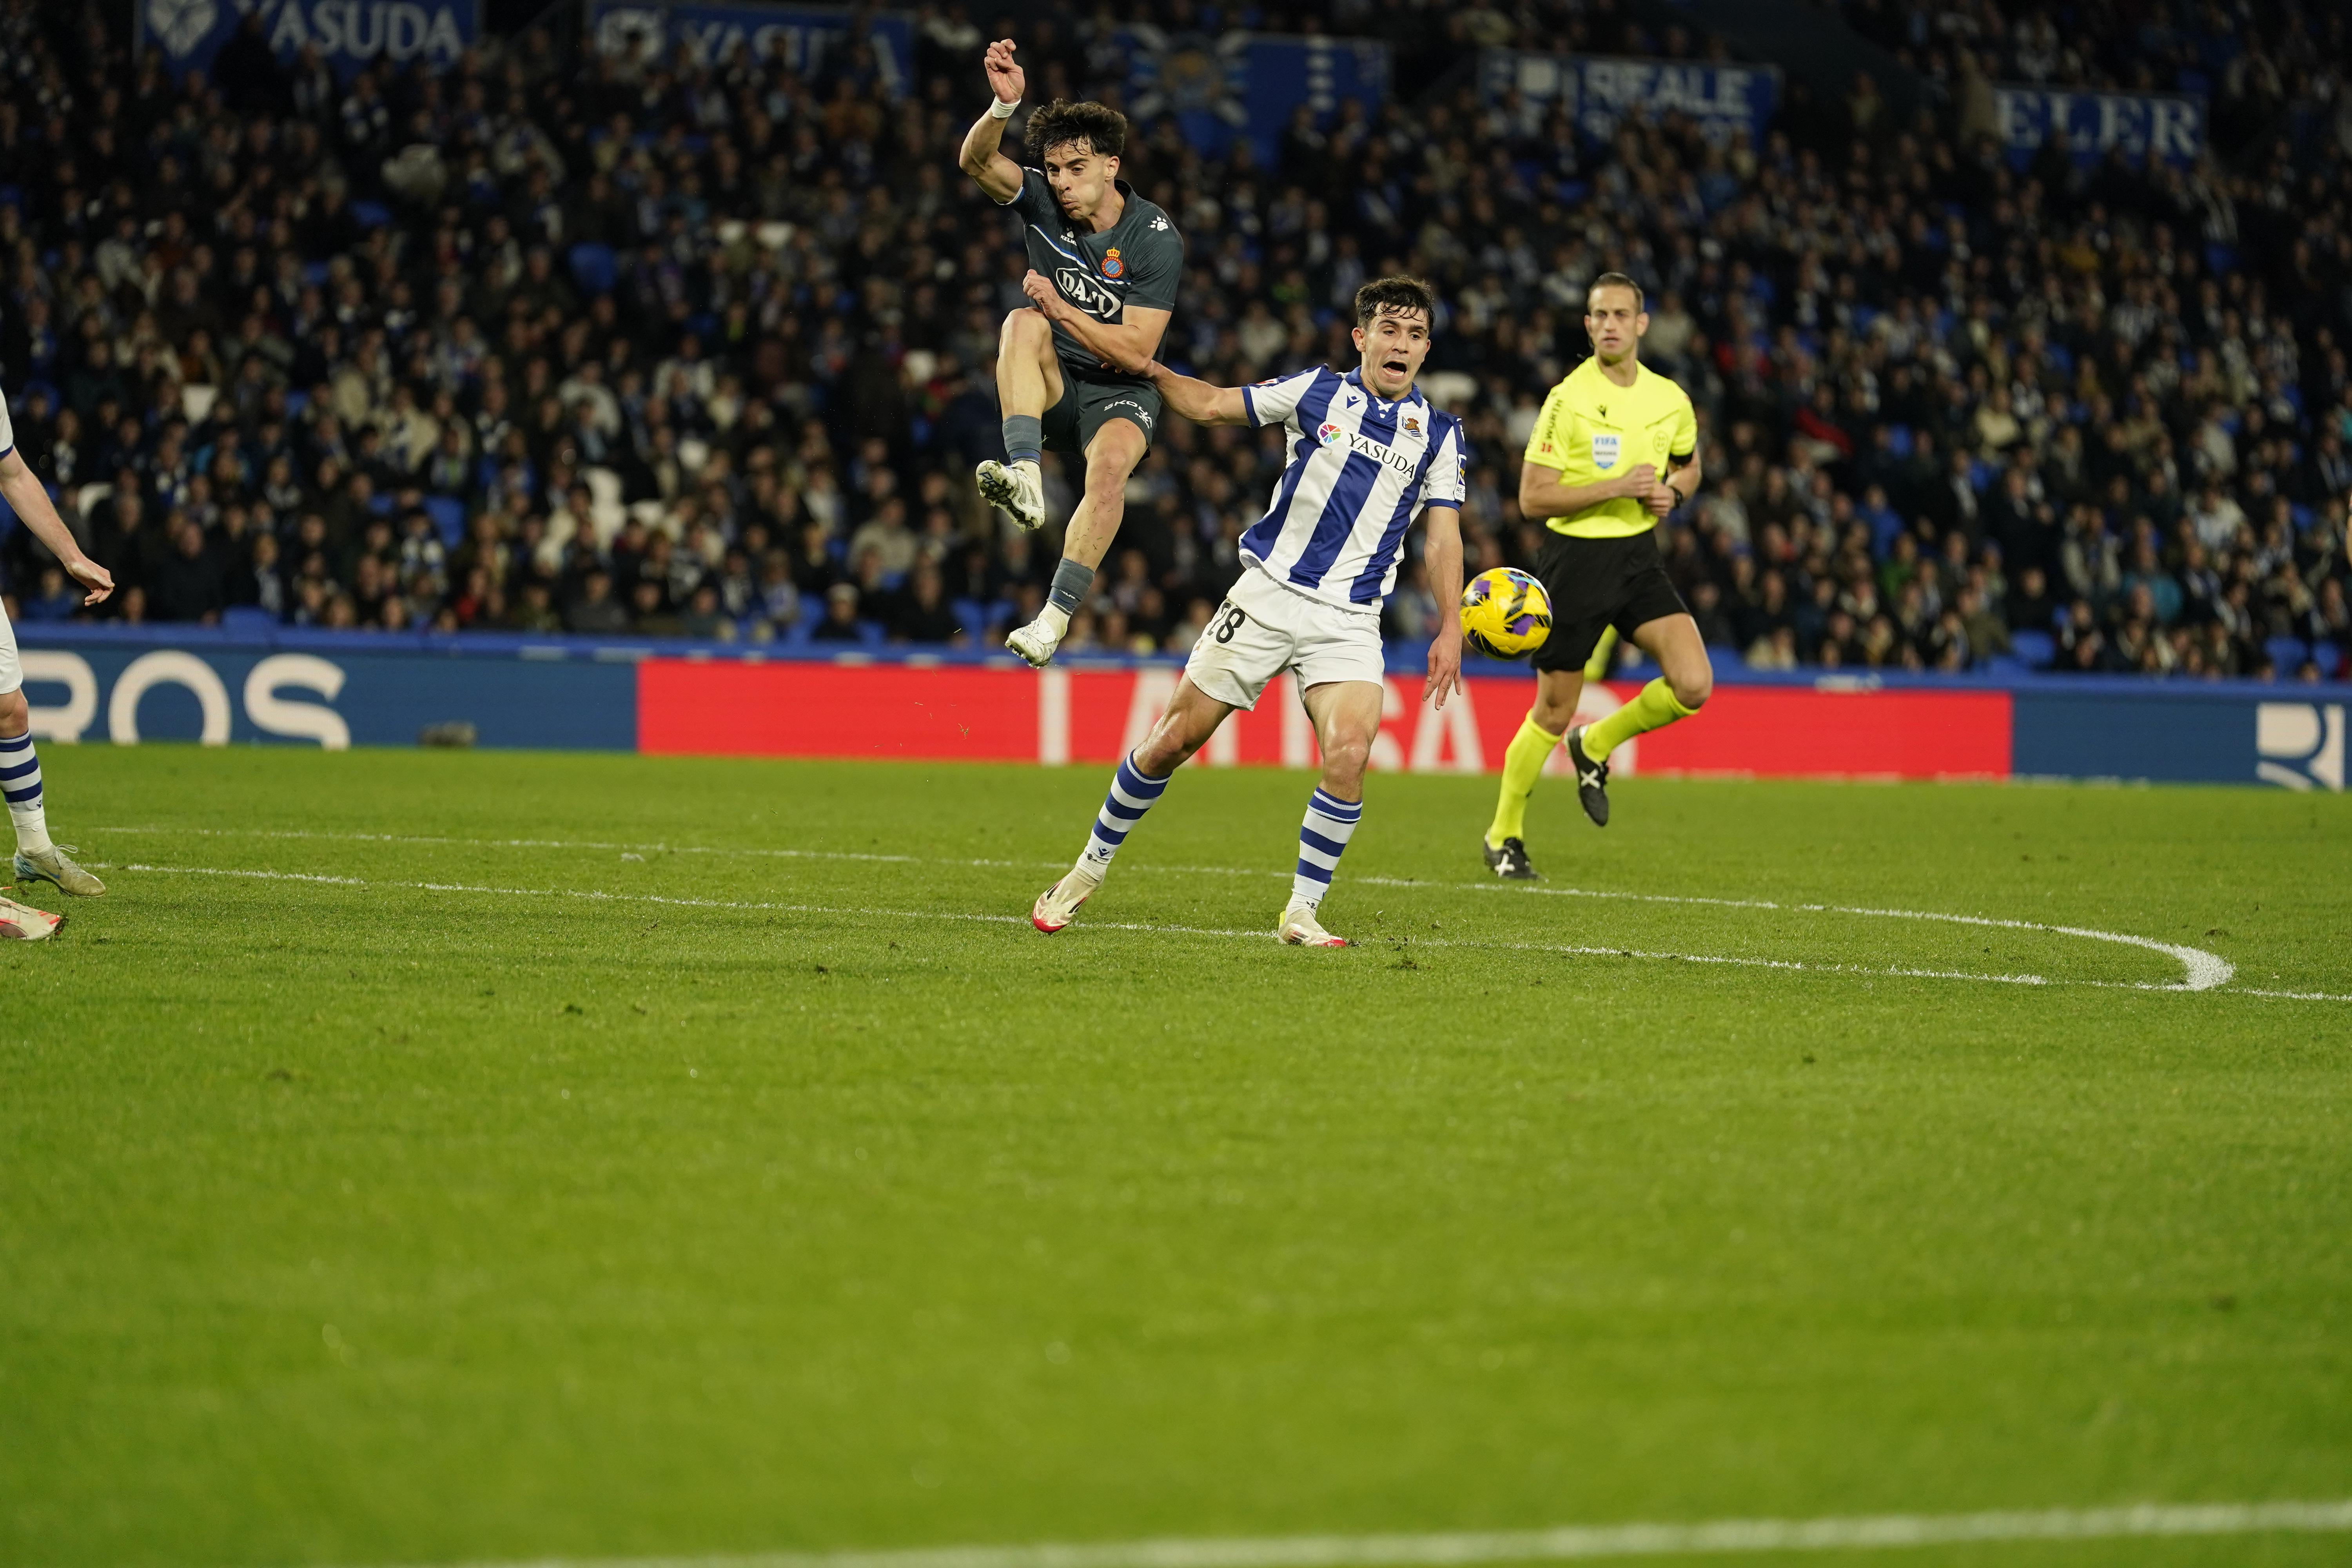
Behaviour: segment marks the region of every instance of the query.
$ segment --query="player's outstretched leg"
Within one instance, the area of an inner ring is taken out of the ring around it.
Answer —
[[[1037,668],[1049,662],[1092,584],[1095,573],[1123,521],[1126,483],[1149,446],[1144,431],[1123,416],[1106,419],[1087,445],[1085,493],[1071,520],[1046,604],[1034,620],[1007,636],[1006,646]]]
[[[1626,740],[1695,715],[1712,693],[1712,667],[1691,616],[1677,614],[1647,621],[1634,630],[1633,640],[1660,664],[1662,673],[1632,700],[1606,717],[1569,732],[1566,742],[1577,770],[1580,799],[1595,823],[1605,825],[1609,814],[1605,791],[1609,754]]]
[[[1310,798],[1302,825],[1292,892],[1276,931],[1286,944],[1321,947],[1344,947],[1351,944],[1323,928],[1318,917],[1340,858],[1362,816],[1363,777],[1372,742],[1378,731],[1385,693],[1381,684],[1349,679],[1307,687],[1301,698],[1313,721],[1323,757],[1323,773]]]
[[[1031,915],[1034,928],[1050,935],[1071,923],[1079,909],[1099,888],[1120,846],[1167,787],[1176,768],[1200,749],[1234,708],[1210,698],[1187,679],[1181,682],[1150,736],[1119,763],[1085,847],[1072,869],[1036,899]]]
[[[74,896],[96,896],[105,892],[103,881],[74,863],[47,836],[42,778],[29,728],[29,710],[20,689],[0,695],[0,797],[4,795],[17,839],[13,869],[16,879],[46,881]]]

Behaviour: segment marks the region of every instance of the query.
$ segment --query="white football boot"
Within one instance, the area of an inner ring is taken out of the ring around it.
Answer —
[[[1032,921],[1038,931],[1051,935],[1072,922],[1080,908],[1102,884],[1103,873],[1080,863],[1038,897],[1033,908]]]
[[[1033,622],[1008,634],[1005,646],[1022,657],[1034,667],[1042,668],[1050,663],[1069,625],[1068,613],[1048,603]]]
[[[63,917],[0,898],[0,940],[44,941],[53,934],[63,922]]]
[[[1279,940],[1286,944],[1328,948],[1340,948],[1351,945],[1349,942],[1325,930],[1318,922],[1317,906],[1301,901],[1294,901],[1286,908],[1278,930]]]
[[[976,489],[984,501],[1007,512],[1024,531],[1034,531],[1043,526],[1045,517],[1040,465],[1029,461],[1004,463],[991,459],[978,464],[975,472]]]
[[[94,897],[103,894],[106,887],[101,880],[71,860],[65,852],[66,847],[53,845],[47,848],[34,851],[17,850],[14,859],[14,873],[18,880],[47,881],[71,896]]]

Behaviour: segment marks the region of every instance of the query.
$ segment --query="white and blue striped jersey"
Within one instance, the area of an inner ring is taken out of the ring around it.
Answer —
[[[1345,607],[1375,612],[1393,587],[1406,530],[1425,506],[1460,507],[1465,497],[1468,451],[1460,419],[1433,409],[1417,388],[1401,401],[1383,401],[1364,385],[1360,370],[1342,374],[1318,367],[1243,388],[1244,410],[1253,426],[1282,423],[1290,436],[1290,459],[1264,517],[1241,538],[1241,557],[1297,592]]]

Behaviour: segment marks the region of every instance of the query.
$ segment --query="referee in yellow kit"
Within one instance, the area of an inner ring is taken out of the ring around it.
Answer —
[[[1702,479],[1693,406],[1682,386],[1640,364],[1639,343],[1649,324],[1641,288],[1623,273],[1597,277],[1588,290],[1584,322],[1595,352],[1549,394],[1525,454],[1517,497],[1524,516],[1545,519],[1549,534],[1534,568],[1551,602],[1553,629],[1532,658],[1538,680],[1536,702],[1507,752],[1496,815],[1483,841],[1486,866],[1506,879],[1535,879],[1521,834],[1528,799],[1552,749],[1565,739],[1584,809],[1597,826],[1608,821],[1607,760],[1613,748],[1633,736],[1694,715],[1711,693],[1712,668],[1695,622],[1664,571],[1655,538],[1655,522],[1693,496]],[[1612,626],[1656,661],[1663,673],[1632,700],[1596,723],[1572,728],[1589,657]]]

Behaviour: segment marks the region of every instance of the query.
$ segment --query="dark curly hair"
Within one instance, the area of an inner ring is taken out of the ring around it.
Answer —
[[[1355,294],[1354,304],[1357,326],[1369,327],[1382,311],[1401,313],[1418,310],[1433,329],[1435,323],[1434,295],[1431,285],[1417,278],[1401,275],[1373,279],[1363,284]]]
[[[1129,123],[1122,114],[1099,102],[1056,100],[1032,112],[1023,135],[1029,151],[1042,160],[1055,148],[1071,143],[1084,143],[1097,156],[1115,157],[1123,154]]]

